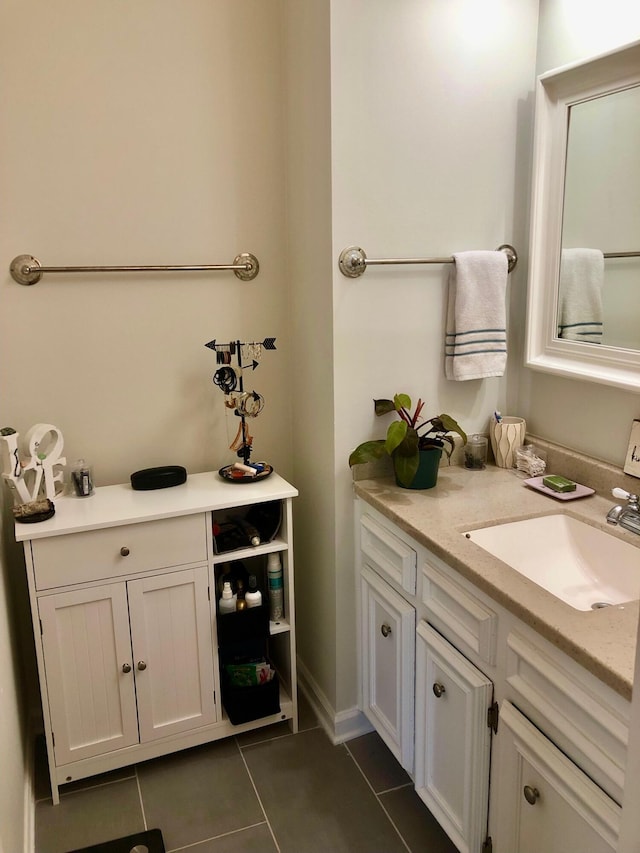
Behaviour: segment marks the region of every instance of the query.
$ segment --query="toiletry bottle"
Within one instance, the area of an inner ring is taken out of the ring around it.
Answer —
[[[225,563],[222,567],[221,572],[217,579],[218,598],[221,598],[225,582],[229,582],[232,592],[234,591],[234,580],[230,563]]]
[[[249,588],[245,595],[246,606],[249,608],[260,606],[262,603],[262,594],[257,585],[256,575],[249,575]]]
[[[236,610],[236,596],[233,592],[229,581],[224,581],[221,598],[219,600],[219,612],[221,615],[233,612]]]
[[[242,561],[234,560],[230,565],[230,578],[232,585],[232,587],[236,592],[239,581],[243,581],[242,582],[246,591],[248,584],[249,573],[244,562]]]
[[[245,589],[243,580],[238,580],[237,586],[236,601],[236,611],[242,611],[247,609],[247,603],[245,597]]]
[[[281,563],[279,553],[270,553],[267,561],[268,579],[269,603],[269,616],[271,621],[276,621],[283,618],[284,613],[283,606],[283,576]]]
[[[92,495],[94,491],[92,470],[90,466],[86,463],[84,459],[79,459],[71,472],[71,480],[75,495],[79,497],[87,497]]]

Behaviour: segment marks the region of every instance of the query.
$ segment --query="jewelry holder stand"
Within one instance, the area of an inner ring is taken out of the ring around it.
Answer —
[[[247,418],[256,418],[264,407],[264,398],[254,390],[249,392],[245,390],[243,375],[246,370],[255,370],[259,365],[264,351],[276,350],[275,338],[266,338],[260,342],[244,342],[237,340],[226,343],[219,343],[214,339],[204,345],[216,352],[217,369],[213,377],[213,382],[225,395],[225,407],[234,410],[234,414],[240,419],[238,430],[230,447],[242,461],[242,467],[237,464],[223,467],[219,472],[222,478],[231,482],[244,483],[262,479],[272,473],[273,468],[265,463],[250,463],[253,438],[248,431]]]

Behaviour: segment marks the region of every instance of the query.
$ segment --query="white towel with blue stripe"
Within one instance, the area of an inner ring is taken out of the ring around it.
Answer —
[[[558,325],[558,338],[582,342],[601,344],[603,333],[603,318],[602,295],[604,276],[604,256],[600,250],[584,248],[562,249],[559,282]]]
[[[470,251],[453,254],[454,262],[449,281],[447,319],[445,342],[445,374],[448,379],[459,381],[499,376],[504,374],[507,356],[506,335],[506,289],[508,273],[508,260],[505,252],[497,251]]]

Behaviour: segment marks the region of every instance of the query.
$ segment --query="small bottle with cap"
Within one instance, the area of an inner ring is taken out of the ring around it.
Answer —
[[[221,598],[219,600],[219,611],[221,615],[237,611],[236,610],[236,596],[232,590],[230,581],[224,581]]]
[[[257,607],[262,604],[262,594],[257,585],[257,580],[255,575],[250,575],[248,582],[249,589],[245,594],[245,599],[247,608]]]

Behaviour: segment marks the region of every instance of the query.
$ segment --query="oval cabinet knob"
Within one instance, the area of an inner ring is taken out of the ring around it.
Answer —
[[[445,686],[441,683],[435,682],[432,687],[434,695],[439,699],[446,691]]]
[[[381,631],[382,635],[386,638],[392,634],[392,630],[390,626],[388,624],[384,623],[381,627]]]
[[[144,671],[147,667],[147,665],[145,661],[142,660],[137,663],[137,669],[140,671]]]
[[[130,673],[132,669],[131,665],[128,663],[126,663],[122,665],[122,672],[125,673]]]
[[[130,554],[130,550],[128,547],[124,546],[120,548],[120,554],[122,557],[126,557]]]
[[[537,801],[540,797],[540,793],[538,789],[529,785],[525,785],[523,791],[524,796],[527,802],[531,805],[535,805]]]

